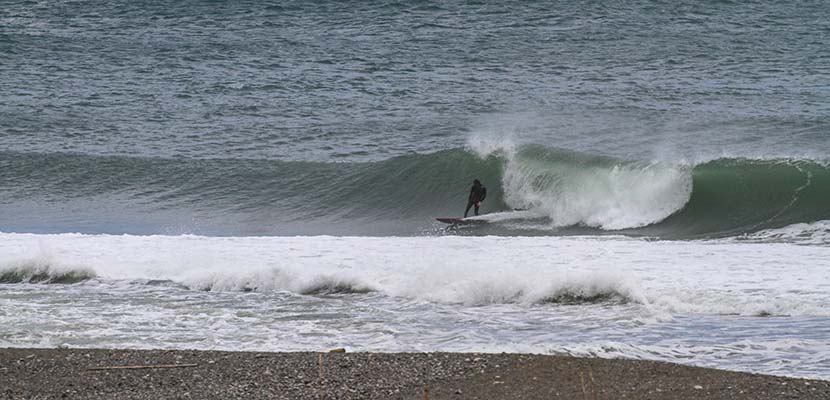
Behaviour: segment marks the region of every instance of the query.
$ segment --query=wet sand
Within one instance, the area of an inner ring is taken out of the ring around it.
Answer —
[[[165,398],[188,399],[559,399],[830,399],[830,381],[808,380],[733,372],[648,361],[616,360],[521,354],[415,353],[273,353],[147,350],[24,349],[0,349],[0,399],[156,399]]]

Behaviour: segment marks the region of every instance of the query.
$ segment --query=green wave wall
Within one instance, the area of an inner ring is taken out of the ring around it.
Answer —
[[[481,179],[490,193],[482,211],[490,213],[525,209],[532,217],[490,226],[481,234],[517,235],[532,234],[555,235],[580,233],[689,238],[736,236],[769,228],[830,219],[830,170],[823,162],[804,160],[719,159],[693,166],[620,160],[530,144],[511,151],[502,150],[483,157],[462,148],[427,154],[412,154],[375,162],[357,163],[331,163],[245,159],[160,159],[117,156],[107,157],[65,154],[0,153],[0,205],[6,210],[25,210],[4,216],[0,231],[14,231],[16,226],[26,226],[27,209],[32,203],[56,213],[84,213],[85,220],[109,219],[117,212],[120,221],[145,221],[155,213],[187,213],[205,215],[212,221],[273,226],[339,226],[347,234],[351,226],[384,226],[389,229],[374,229],[379,234],[417,234],[433,224],[437,216],[461,216],[472,179]],[[82,211],[65,206],[79,202],[85,205]],[[328,233],[315,227],[302,233]]]

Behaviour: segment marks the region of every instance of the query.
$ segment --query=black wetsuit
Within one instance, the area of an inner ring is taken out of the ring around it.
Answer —
[[[485,199],[487,194],[486,189],[483,185],[478,185],[474,184],[471,189],[470,194],[468,199],[468,203],[466,207],[464,217],[466,218],[470,208],[474,206],[475,215],[479,215],[480,202]]]

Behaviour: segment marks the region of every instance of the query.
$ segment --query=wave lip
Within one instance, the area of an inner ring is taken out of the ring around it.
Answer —
[[[81,267],[62,267],[54,265],[47,261],[36,259],[31,259],[14,262],[4,267],[0,268],[0,284],[25,283],[56,284],[75,284],[95,278],[96,274],[93,270]]]
[[[601,303],[624,304],[630,303],[645,304],[649,303],[639,283],[626,277],[611,273],[600,274],[594,273],[562,279],[535,295],[534,301],[538,303],[547,303],[568,305],[596,304]]]
[[[299,290],[300,294],[309,295],[323,295],[346,294],[366,294],[375,291],[372,288],[353,279],[346,279],[329,276],[321,276],[306,284]]]
[[[579,289],[575,290],[561,290],[543,299],[539,302],[566,305],[577,305],[586,304],[609,303],[625,304],[631,301],[626,295],[615,291],[603,292],[605,291],[595,292]]]
[[[692,189],[691,175],[687,168],[663,165],[626,162],[536,146],[526,146],[516,153],[507,157],[502,181],[506,203],[515,208],[524,208],[543,212],[558,227],[579,225],[607,230],[631,229],[653,224],[661,221],[684,207],[691,195]]]
[[[374,291],[372,287],[363,283],[358,279],[352,277],[326,273],[305,275],[289,269],[273,267],[267,267],[238,271],[230,271],[224,270],[204,273],[200,271],[194,271],[181,278],[181,282],[177,282],[181,287],[193,290],[221,292],[226,291],[259,292],[279,291],[303,295],[319,295],[362,294],[370,293]]]
[[[496,274],[457,281],[437,282],[432,285],[432,290],[423,292],[413,291],[392,294],[444,303],[460,303],[469,306],[481,306],[497,304],[585,305],[602,304],[649,304],[638,282],[611,272],[596,273],[566,273],[556,274],[541,281],[530,276],[516,277]]]

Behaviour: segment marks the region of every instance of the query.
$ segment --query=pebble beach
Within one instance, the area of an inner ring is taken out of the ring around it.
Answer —
[[[542,399],[830,399],[830,382],[715,370],[660,362],[518,354],[440,353],[386,353],[310,352],[276,353],[164,350],[22,349],[1,349],[0,354],[0,398],[7,399],[173,399]]]

